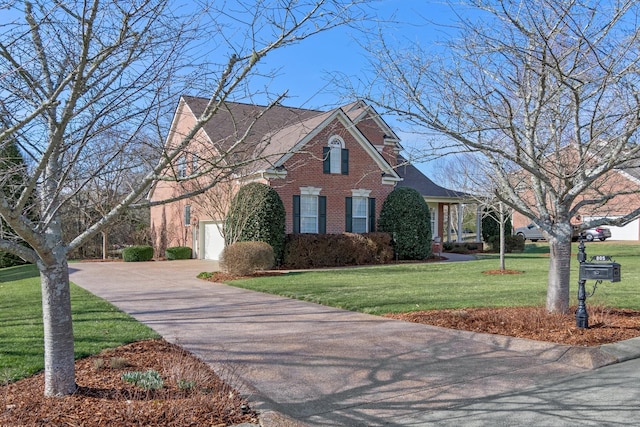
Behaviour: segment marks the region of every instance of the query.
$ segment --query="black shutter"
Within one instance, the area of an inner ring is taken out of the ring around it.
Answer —
[[[353,229],[352,224],[352,197],[346,197],[345,202],[345,231],[348,232],[352,232]]]
[[[330,174],[331,172],[330,157],[330,147],[323,147],[323,173],[326,174]]]
[[[318,234],[326,234],[326,196],[318,196]]]
[[[348,175],[349,173],[349,150],[347,149],[342,149],[341,152],[341,171],[342,175]]]
[[[293,198],[293,233],[295,234],[299,234],[300,232],[300,196],[298,195],[294,195]]]
[[[376,226],[376,203],[375,205],[376,199],[374,198],[370,198],[368,199],[369,205],[369,227],[368,231],[371,232],[375,232]]]

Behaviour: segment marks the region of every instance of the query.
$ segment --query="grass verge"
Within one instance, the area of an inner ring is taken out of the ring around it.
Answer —
[[[43,333],[40,282],[39,274],[34,264],[0,269],[0,384],[14,381],[31,375],[43,369]],[[116,347],[126,343],[152,338],[160,338],[157,333],[116,308],[115,306],[83,289],[71,284],[72,313],[74,324],[75,352],[76,358],[98,353],[103,349]]]
[[[457,263],[408,263],[380,266],[311,271],[297,271],[278,276],[269,276],[230,281],[230,285],[350,310],[374,314],[399,313],[421,310],[484,307],[541,306],[545,305],[549,262],[549,246],[544,243],[528,244],[524,253],[507,254],[506,267],[511,270],[519,270],[523,274],[490,275],[483,272],[498,269],[498,256],[491,254],[481,254],[477,260]],[[640,278],[640,244],[621,242],[596,242],[586,244],[588,258],[595,255],[610,255],[621,265],[622,281],[618,283],[602,283],[587,303],[620,308],[640,309],[640,292],[637,285]],[[571,276],[571,295],[572,305],[576,303],[578,263],[575,258],[578,246],[574,243]],[[587,282],[587,289],[591,290],[594,282]]]

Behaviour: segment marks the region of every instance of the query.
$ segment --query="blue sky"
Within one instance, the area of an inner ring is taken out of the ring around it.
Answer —
[[[279,93],[288,90],[288,97],[283,104],[295,107],[327,109],[345,103],[328,82],[331,73],[339,73],[353,76],[366,74],[367,70],[366,52],[360,47],[356,38],[363,38],[362,34],[351,28],[342,27],[315,36],[300,43],[274,52],[267,57],[264,66],[278,70],[278,77],[269,85],[269,90]],[[372,11],[380,21],[388,21],[393,18],[394,23],[386,22],[382,24],[390,37],[402,42],[415,41],[424,45],[436,42],[456,19],[455,14],[449,5],[443,1],[397,0],[385,0],[372,3]],[[400,132],[399,125],[390,117],[384,117],[387,121],[401,137],[403,146],[410,147],[418,137]],[[434,163],[415,164],[427,175],[437,181]],[[375,22],[369,24],[372,28],[376,26]]]
[[[338,72],[350,75],[358,75],[364,73],[367,66],[366,53],[358,44],[356,38],[362,39],[362,35],[352,28],[342,27],[317,35],[298,44],[272,53],[266,59],[265,64],[280,70],[278,77],[270,88],[279,92],[288,90],[287,105],[309,108],[324,108],[340,102],[327,84],[327,74]],[[393,18],[394,22],[381,23],[391,36],[399,40],[415,40],[421,43],[433,43],[445,30],[444,25],[449,24],[456,18],[450,6],[443,1],[407,0],[384,0],[371,3],[371,11],[380,21],[387,21]],[[427,19],[443,26],[425,24]],[[367,26],[376,27],[373,22]]]

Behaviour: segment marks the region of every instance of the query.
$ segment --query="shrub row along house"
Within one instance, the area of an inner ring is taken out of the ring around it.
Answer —
[[[252,182],[261,182],[275,189],[283,201],[286,212],[286,233],[363,233],[376,231],[376,220],[385,199],[396,186],[414,186],[425,198],[432,212],[433,236],[441,236],[443,228],[443,207],[461,202],[464,195],[438,186],[398,156],[401,150],[399,138],[371,106],[360,101],[327,111],[310,110],[275,105],[268,107],[239,103],[226,103],[199,133],[192,144],[167,172],[179,180],[157,180],[149,195],[151,202],[175,197],[175,202],[151,207],[151,224],[156,254],[162,254],[168,246],[191,246],[195,258],[217,260],[224,246],[223,223],[231,199],[240,186]],[[193,125],[208,103],[207,99],[185,96],[180,99],[166,144],[175,144]],[[202,186],[211,188],[201,195],[182,198]],[[209,171],[198,178],[189,179],[202,171]]]

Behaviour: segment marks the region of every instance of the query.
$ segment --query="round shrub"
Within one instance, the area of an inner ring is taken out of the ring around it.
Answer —
[[[153,248],[150,246],[132,246],[124,249],[122,253],[123,261],[128,262],[133,262],[148,261],[152,259],[154,254]]]
[[[278,193],[270,186],[260,183],[250,183],[240,188],[231,203],[224,226],[226,246],[236,242],[259,241],[268,243],[273,249],[274,256],[277,261],[282,260],[285,238],[285,219],[286,215],[284,205]]]
[[[398,187],[389,194],[383,204],[378,222],[378,230],[391,233],[394,240],[394,248],[399,259],[406,259],[421,260],[427,258],[431,252],[431,243],[432,237],[429,208],[420,193],[415,189],[404,187]]]
[[[491,242],[497,237],[499,243],[500,227],[499,219],[500,217],[499,212],[493,208],[484,208],[481,223],[481,233],[483,241],[489,243],[495,249],[494,245]],[[512,232],[512,225],[510,216],[506,216],[505,226],[505,235],[510,235]]]
[[[166,249],[165,254],[166,259],[169,260],[192,259],[192,250],[190,247],[182,246],[178,246],[176,247],[171,247]]]
[[[250,241],[252,242],[237,242],[230,245],[226,246],[222,253],[220,264],[223,269],[231,274],[239,276],[249,275],[258,271],[271,269],[274,265],[274,252],[272,247],[266,242]]]

